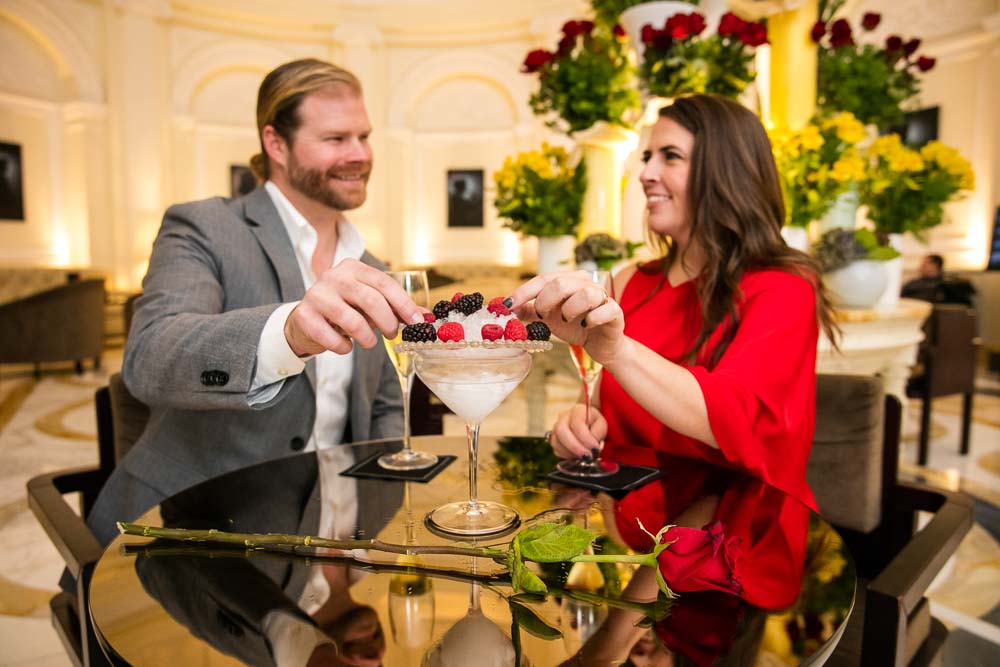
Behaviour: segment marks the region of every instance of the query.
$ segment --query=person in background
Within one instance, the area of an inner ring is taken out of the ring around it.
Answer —
[[[399,322],[422,322],[422,312],[365,248],[364,239],[345,214],[363,204],[373,159],[369,138],[372,131],[358,78],[337,65],[307,58],[282,65],[264,77],[257,99],[257,121],[261,151],[250,164],[263,184],[241,199],[214,198],[170,207],[154,244],[124,356],[122,375],[131,394],[150,407],[150,420],[140,439],[117,466],[102,491],[87,522],[104,545],[116,535],[115,521],[130,521],[161,500],[213,476],[308,449],[334,447],[340,442],[398,436],[403,430],[399,383],[378,336],[395,334]]]
[[[943,256],[936,254],[928,254],[922,261],[919,268],[919,276],[909,281],[902,286],[901,297],[923,300],[933,303],[947,303],[965,305],[972,307],[975,289],[969,281],[963,279],[945,276],[943,269],[944,265]]]
[[[578,404],[557,417],[549,439],[559,457],[579,457],[603,446],[603,457],[624,463],[666,467],[665,458],[675,456],[710,463],[718,469],[742,472],[776,490],[773,523],[756,534],[742,535],[744,550],[754,550],[764,532],[786,547],[773,554],[787,560],[789,574],[802,567],[808,509],[816,506],[805,476],[815,421],[815,362],[820,328],[833,340],[836,332],[831,305],[814,259],[785,245],[779,231],[786,216],[779,179],[767,134],[757,117],[738,103],[711,95],[684,96],[661,110],[646,149],[640,179],[647,198],[647,227],[660,252],[656,260],[624,269],[615,276],[616,302],[582,273],[541,274],[515,290],[507,302],[523,316],[538,315],[564,342],[581,345],[604,367],[593,410]],[[635,519],[652,528],[672,524],[685,507],[671,507],[669,490],[653,483],[619,503],[615,511],[619,532],[629,546],[641,550],[652,546]],[[695,528],[719,520],[731,531],[741,523],[741,505],[720,502],[727,485],[722,482],[718,490],[694,501],[700,510]],[[767,591],[744,579],[742,597],[757,605],[781,604],[790,592],[779,586]]]

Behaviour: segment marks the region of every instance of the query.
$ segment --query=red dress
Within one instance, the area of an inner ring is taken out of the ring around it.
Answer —
[[[739,283],[741,291],[737,301],[740,328],[715,367],[705,366],[729,319],[725,320],[704,345],[693,365],[683,359],[697,337],[701,326],[700,305],[694,281],[672,287],[660,271],[653,273],[635,272],[619,300],[625,315],[625,334],[671,361],[689,367],[704,393],[710,426],[719,446],[717,450],[665,426],[632,399],[606,370],[600,385],[600,406],[609,426],[603,455],[612,460],[672,469],[666,478],[624,498],[617,508],[619,531],[632,548],[646,550],[652,542],[636,526],[637,516],[654,533],[701,495],[718,495],[721,499],[714,518],[725,523],[727,535],[739,534],[746,558],[743,570],[744,600],[770,609],[793,602],[803,561],[809,511],[816,504],[806,481],[806,465],[812,441],[815,418],[815,362],[818,333],[813,286],[805,279],[779,270],[748,271]],[[731,471],[719,480],[719,468]]]

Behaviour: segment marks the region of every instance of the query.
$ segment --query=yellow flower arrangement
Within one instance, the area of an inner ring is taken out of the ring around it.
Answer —
[[[817,118],[800,130],[771,134],[771,140],[785,198],[786,212],[786,224],[803,227],[827,214],[836,197],[864,178],[865,164],[857,145],[865,138],[865,128],[851,113],[841,112],[825,118]]]
[[[868,217],[874,222],[876,231],[882,234],[912,232],[920,238],[924,231],[941,223],[943,216],[943,204],[958,198],[975,187],[974,173],[969,162],[955,149],[937,141],[931,141],[918,150],[905,146],[898,134],[890,134],[877,138],[867,151],[870,163],[867,177],[861,190],[861,201],[869,207]]]
[[[503,166],[493,176],[497,191],[494,204],[500,217],[506,219],[505,227],[525,235],[548,237],[574,234],[580,222],[583,198],[586,186],[585,165],[581,162],[573,167],[569,163],[569,156],[564,148],[543,143],[540,150],[524,152],[505,159]]]

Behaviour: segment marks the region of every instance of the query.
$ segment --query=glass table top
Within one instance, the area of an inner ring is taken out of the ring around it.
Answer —
[[[134,664],[308,664],[463,665],[533,665],[708,664],[725,655],[735,664],[820,664],[839,639],[853,604],[856,583],[853,563],[838,534],[816,515],[758,481],[689,460],[664,461],[668,475],[618,499],[551,483],[541,477],[555,466],[549,447],[541,438],[483,436],[480,458],[480,496],[513,506],[523,519],[520,531],[544,521],[573,523],[597,532],[596,553],[624,553],[622,531],[633,530],[630,510],[640,515],[657,504],[673,507],[672,515],[683,518],[708,500],[716,507],[734,507],[732,530],[744,523],[742,579],[745,599],[783,599],[780,609],[763,609],[728,593],[688,591],[673,601],[659,595],[650,568],[609,564],[543,564],[535,570],[549,586],[548,596],[514,594],[506,568],[491,560],[451,554],[412,555],[365,550],[348,554],[312,548],[251,550],[239,546],[193,545],[133,536],[118,536],[98,563],[91,582],[90,610],[101,644],[114,662]],[[139,518],[136,523],[248,533],[282,533],[377,540],[398,545],[505,546],[513,535],[461,542],[432,533],[422,520],[429,511],[466,493],[465,438],[431,436],[414,439],[414,447],[460,457],[429,483],[358,479],[339,474],[356,462],[400,447],[399,441],[363,443],[271,461],[213,479],[169,499]],[[785,568],[774,555],[783,543],[803,545],[800,567]],[[328,655],[316,647],[317,637],[334,639],[340,656]],[[770,511],[775,498],[784,510]]]

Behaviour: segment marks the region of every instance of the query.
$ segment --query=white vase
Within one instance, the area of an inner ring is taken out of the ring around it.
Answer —
[[[554,237],[538,237],[538,273],[546,273],[571,270],[573,266],[573,258],[576,239],[572,234]]]
[[[873,308],[887,286],[888,278],[885,266],[886,262],[875,260],[856,260],[847,266],[823,275],[825,285],[833,295],[836,305],[854,309],[868,309]]]
[[[700,11],[698,7],[689,3],[672,0],[664,0],[652,2],[645,2],[634,6],[622,12],[619,18],[619,22],[625,30],[635,51],[639,64],[641,64],[644,50],[644,45],[641,38],[641,31],[644,25],[650,24],[657,29],[661,29],[668,18],[673,15],[679,13],[689,14]],[[709,28],[714,27],[709,23]]]
[[[833,229],[844,229],[851,230],[855,229],[860,199],[859,188],[854,184],[851,188],[837,196],[833,204],[824,217],[820,220],[820,234],[824,233]]]
[[[884,262],[887,275],[887,283],[885,289],[875,305],[875,310],[888,311],[895,310],[898,305],[902,286],[903,264],[903,234],[889,234],[889,245],[902,254],[898,257]]]
[[[786,225],[781,228],[781,235],[785,241],[787,246],[796,250],[807,252],[808,248],[808,233],[805,227]]]

